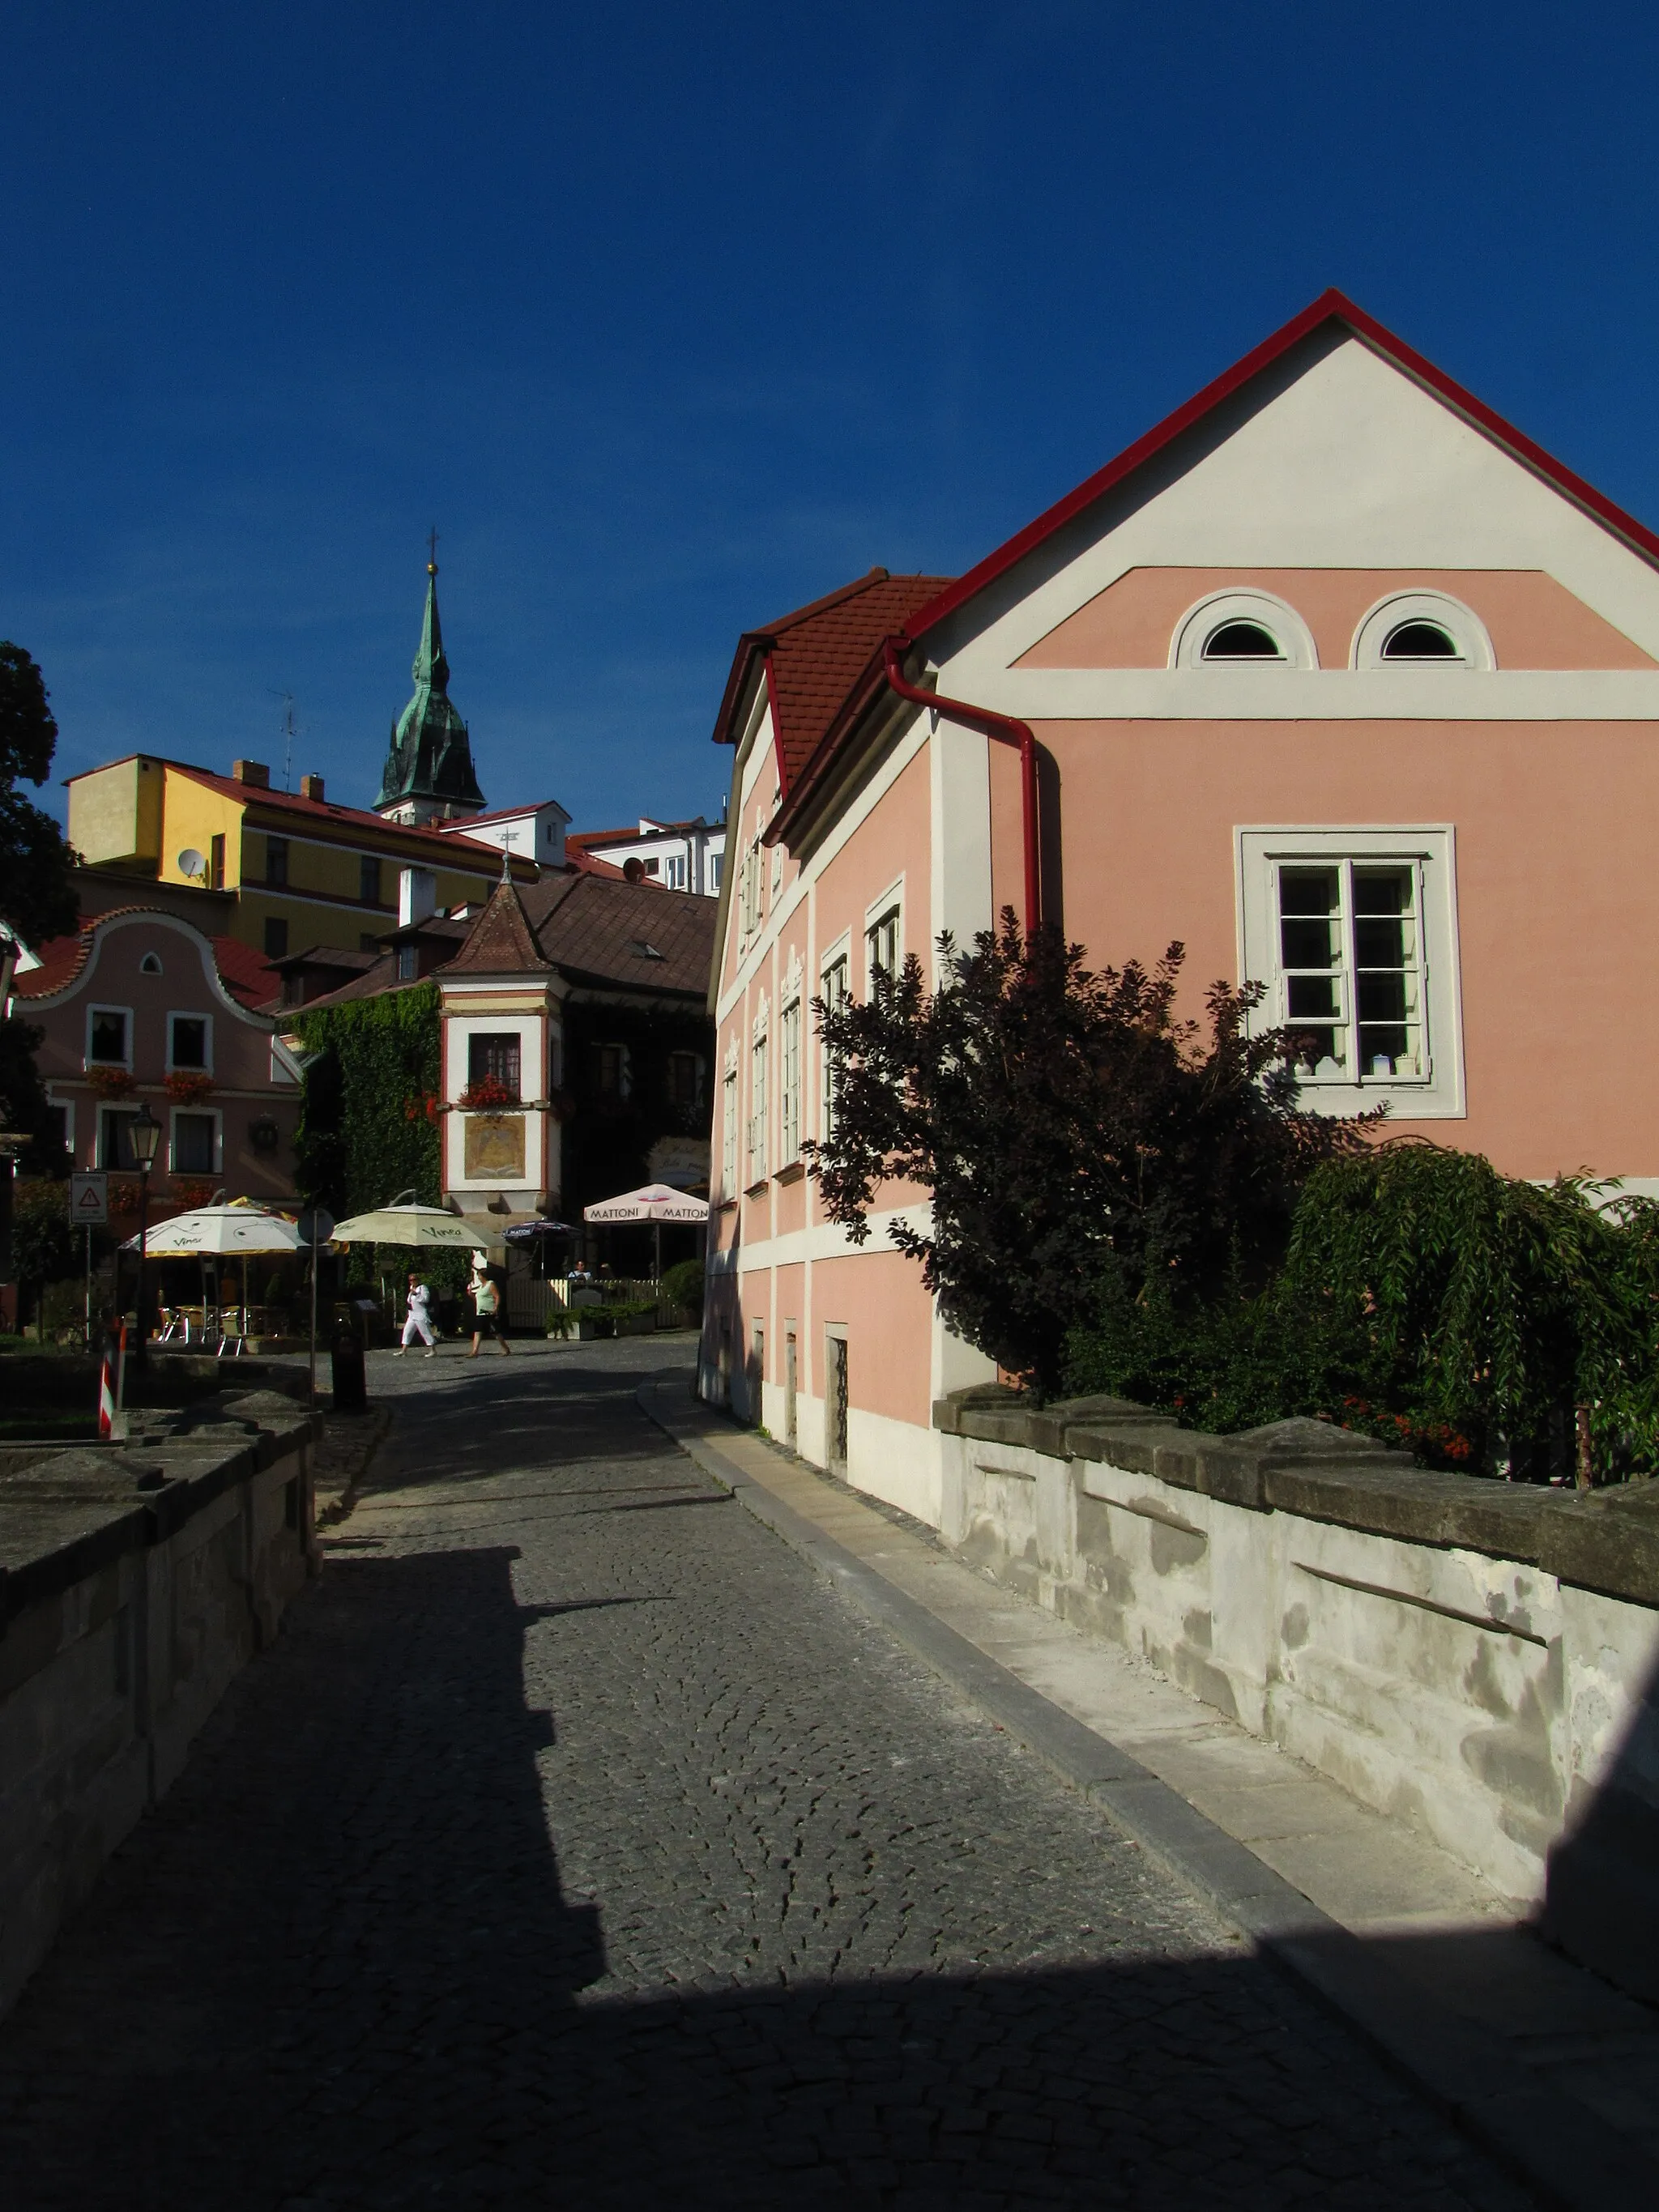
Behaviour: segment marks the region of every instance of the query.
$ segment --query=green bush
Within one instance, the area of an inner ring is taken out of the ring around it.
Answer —
[[[663,1302],[678,1308],[690,1310],[700,1318],[704,1299],[705,1270],[703,1261],[693,1259],[675,1264],[664,1271],[660,1282],[660,1291]]]
[[[1485,1158],[1403,1139],[1318,1167],[1297,1202],[1285,1265],[1263,1292],[1182,1303],[1162,1285],[1135,1296],[1109,1274],[1098,1288],[1093,1320],[1072,1332],[1066,1387],[1073,1393],[1108,1391],[1159,1407],[1192,1426],[1225,1433],[1297,1414],[1325,1418],[1409,1445],[1428,1464],[1538,1478],[1584,1466],[1603,1478],[1659,1465],[1659,1388],[1655,1337],[1659,1300],[1659,1206],[1635,1199],[1598,1206],[1595,1185],[1572,1177],[1545,1188],[1502,1176]]]

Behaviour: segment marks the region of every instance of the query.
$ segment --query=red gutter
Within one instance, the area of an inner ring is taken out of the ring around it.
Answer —
[[[1024,864],[1024,930],[1029,940],[1042,922],[1037,768],[1035,737],[1028,724],[1015,718],[918,688],[903,675],[899,655],[913,641],[906,635],[888,638],[884,647],[884,674],[890,688],[901,698],[946,715],[997,740],[1018,746],[1021,767]]]

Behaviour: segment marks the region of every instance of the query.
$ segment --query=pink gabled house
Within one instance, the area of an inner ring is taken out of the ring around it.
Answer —
[[[1334,1111],[1389,1103],[1389,1128],[1481,1152],[1520,1177],[1582,1170],[1659,1190],[1659,1029],[1644,1009],[1659,963],[1659,539],[1340,295],[1331,292],[958,580],[871,574],[741,640],[714,736],[735,750],[714,1005],[718,1026],[713,1231],[701,1384],[864,1489],[936,1522],[939,1479],[930,1401],[991,1369],[945,1329],[882,1225],[916,1194],[882,1194],[870,1243],[856,1250],[823,1219],[799,1147],[823,1125],[825,1074],[809,1010],[814,996],[866,991],[872,970],[915,951],[931,975],[941,931],[965,943],[1005,906],[1056,921],[1101,963],[1152,958],[1181,939],[1193,1000],[1214,976],[1262,982],[1264,1024],[1289,1020],[1310,1037],[1304,1097]]]

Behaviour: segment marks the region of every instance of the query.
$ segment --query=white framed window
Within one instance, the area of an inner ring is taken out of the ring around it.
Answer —
[[[849,999],[849,954],[843,945],[826,963],[821,972],[821,996],[827,1013],[837,1012]],[[839,1054],[826,1042],[822,1050],[821,1084],[823,1136],[827,1139],[833,1135],[841,1078]]]
[[[664,879],[666,887],[684,890],[686,886],[686,855],[682,852],[667,854],[665,858],[664,869]]]
[[[878,975],[896,981],[903,957],[902,891],[896,888],[873,903],[866,911],[865,925],[866,981],[866,996],[873,994]]]
[[[1252,1028],[1285,1027],[1298,1039],[1297,1072],[1304,1103],[1316,1110],[1352,1112],[1389,1099],[1402,1117],[1457,1117],[1464,1110],[1453,830],[1439,827],[1249,828],[1237,832],[1242,973],[1267,988]]]
[[[722,1195],[731,1197],[738,1188],[738,1074],[735,1066],[730,1066],[722,1078]]]
[[[88,1008],[85,1058],[87,1066],[115,1066],[131,1069],[132,1063],[132,1015],[131,1008],[94,1004]]]
[[[76,1103],[73,1099],[64,1099],[54,1095],[54,1091],[49,1087],[47,1097],[48,1109],[57,1125],[57,1133],[73,1164],[76,1162]]]
[[[800,1140],[801,1007],[799,994],[782,1009],[781,1030],[780,1106],[780,1164],[787,1166],[799,1158]]]
[[[750,1055],[750,1112],[749,1126],[749,1181],[751,1185],[763,1181],[768,1171],[768,1072],[769,1039],[764,1030],[753,1040]]]
[[[1443,593],[1423,592],[1394,592],[1375,605],[1361,620],[1354,636],[1351,659],[1354,669],[1465,668],[1490,671],[1497,665],[1489,633],[1470,609]]]
[[[745,939],[757,933],[760,927],[763,874],[760,842],[757,837],[745,851],[741,880],[742,930]]]
[[[140,972],[147,975],[161,976],[164,971],[159,955],[152,951],[144,953],[139,963]]]
[[[213,1022],[211,1015],[174,1011],[167,1015],[167,1073],[213,1073]]]
[[[137,1157],[131,1146],[131,1125],[138,1109],[135,1106],[103,1106],[98,1109],[98,1129],[95,1166],[101,1170],[136,1173],[138,1169]]]
[[[708,889],[711,894],[717,893],[720,888],[722,872],[722,854],[713,853],[708,855],[707,861]]]
[[[1169,665],[1173,669],[1206,666],[1278,666],[1308,670],[1318,667],[1318,656],[1311,632],[1297,611],[1276,595],[1256,590],[1231,590],[1207,594],[1184,614],[1172,638]]]
[[[217,1111],[197,1108],[173,1108],[170,1115],[168,1166],[173,1175],[207,1176],[221,1172],[222,1152],[222,1118]]]

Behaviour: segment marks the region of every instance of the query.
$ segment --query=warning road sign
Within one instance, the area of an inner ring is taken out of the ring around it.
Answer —
[[[108,1220],[108,1176],[104,1171],[75,1173],[71,1176],[70,1218],[77,1225],[106,1226]]]

